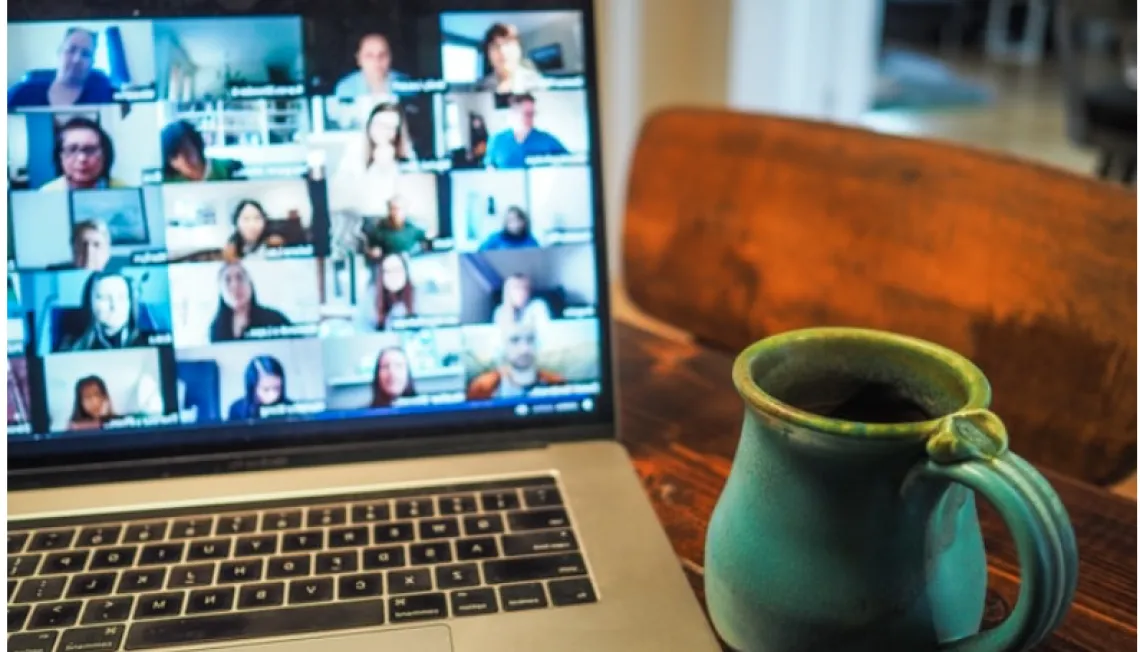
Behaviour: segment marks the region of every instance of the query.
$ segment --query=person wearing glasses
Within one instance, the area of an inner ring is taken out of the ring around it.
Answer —
[[[98,123],[86,117],[73,117],[58,128],[53,156],[58,177],[44,184],[40,189],[51,191],[79,190],[128,187],[125,182],[111,177],[110,173],[114,162],[115,154],[111,139]]]
[[[8,89],[8,108],[9,112],[26,107],[62,107],[67,106],[112,103],[114,98],[114,89],[109,78],[103,72],[93,69],[95,51],[98,44],[98,38],[96,32],[76,27],[70,27],[65,32],[63,41],[59,47],[56,69],[50,77],[28,76]]]

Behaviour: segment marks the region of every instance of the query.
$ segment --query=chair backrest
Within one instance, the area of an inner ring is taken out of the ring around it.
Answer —
[[[1136,195],[1129,190],[1031,163],[946,144],[890,136],[828,124],[723,111],[678,109],[656,115],[643,127],[632,163],[625,216],[624,277],[631,299],[650,315],[688,331],[705,344],[732,352],[775,332],[816,325],[852,325],[904,332],[949,346],[976,361],[994,385],[995,408],[1010,426],[1015,450],[1036,462],[1093,481],[1108,482],[1134,468],[1136,444]]]

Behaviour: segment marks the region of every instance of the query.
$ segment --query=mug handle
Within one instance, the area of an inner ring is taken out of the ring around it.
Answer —
[[[956,482],[980,493],[997,509],[1013,536],[1020,566],[1021,582],[1016,604],[1009,618],[993,629],[943,644],[937,649],[956,652],[1010,652],[1032,648],[1059,625],[1072,603],[1076,586],[1078,567],[1076,540],[1068,514],[1056,493],[1043,476],[1022,458],[1009,451],[1006,429],[997,415],[985,409],[971,409],[952,414],[944,419],[925,447],[930,458],[913,468],[904,486],[919,478]]]

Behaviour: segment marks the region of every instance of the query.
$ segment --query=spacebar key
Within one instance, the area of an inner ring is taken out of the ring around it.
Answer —
[[[229,613],[222,615],[180,618],[138,622],[131,625],[125,645],[126,650],[144,650],[223,641],[232,641],[373,626],[384,624],[385,612],[383,599],[282,610]]]

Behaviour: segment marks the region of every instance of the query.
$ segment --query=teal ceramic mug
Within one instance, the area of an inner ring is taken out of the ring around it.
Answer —
[[[999,418],[988,410],[991,386],[980,370],[963,356],[935,344],[895,334],[861,329],[823,328],[789,332],[762,340],[739,354],[732,377],[746,405],[743,430],[731,471],[711,519],[706,544],[706,594],[712,622],[726,643],[741,651],[904,651],[943,650],[992,652],[1028,649],[1057,627],[1072,602],[1077,576],[1076,542],[1068,516],[1054,490],[1036,470],[1008,449],[1006,431]],[[978,492],[1002,515],[1016,544],[1022,579],[1018,600],[1008,619],[993,629],[979,633],[985,602],[987,563],[973,496]]]

